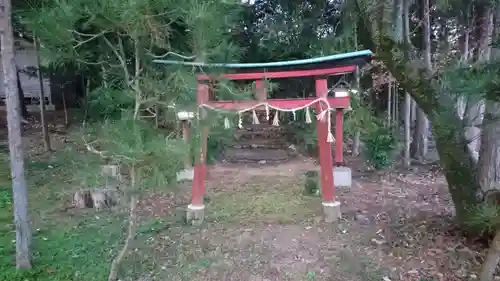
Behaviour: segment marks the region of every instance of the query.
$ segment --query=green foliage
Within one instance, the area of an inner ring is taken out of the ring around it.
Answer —
[[[35,1],[31,8],[21,13],[23,22],[42,42],[42,55],[49,64],[56,64],[72,63],[92,74],[99,73],[100,79],[95,79],[94,83],[102,83],[105,88],[114,88],[107,92],[98,91],[93,94],[105,95],[100,97],[91,96],[89,101],[90,105],[101,104],[105,109],[103,115],[115,114],[124,105],[130,105],[128,97],[117,97],[114,87],[131,93],[136,102],[142,109],[149,109],[159,104],[166,108],[176,102],[193,104],[195,97],[195,81],[194,70],[170,66],[166,67],[152,62],[154,58],[176,59],[197,57],[205,61],[218,60],[231,60],[239,57],[239,48],[231,40],[230,29],[240,12],[241,5],[236,1],[160,0],[149,0],[137,2],[129,2],[106,0],[100,1],[77,0],[79,1],[58,1],[42,4]],[[116,109],[108,108],[110,102],[117,102]]]
[[[479,100],[483,98],[489,98],[490,100],[494,100],[498,97],[498,93],[500,81],[500,75],[498,74],[500,69],[500,62],[496,61],[492,61],[474,65],[464,65],[460,64],[451,66],[445,69],[441,75],[439,82],[443,90],[450,92],[456,95],[464,95],[470,99]]]
[[[224,128],[224,117],[212,111],[203,122],[200,121],[192,123],[190,128],[191,132],[190,149],[193,163],[200,154],[202,145],[200,137],[202,128],[208,128],[207,150],[206,161],[209,165],[218,160],[221,154],[223,154],[225,148],[234,142],[234,134],[236,121],[233,120],[231,128],[228,129]],[[236,116],[227,116],[231,119],[236,119]]]
[[[151,126],[148,122],[140,120],[135,120],[130,116],[124,115],[120,120],[107,120],[103,123],[97,123],[84,130],[85,139],[94,139],[91,143],[101,151],[104,156],[108,158],[110,162],[127,168],[134,172],[140,182],[138,189],[165,186],[175,181],[176,173],[182,169],[188,154],[188,149],[182,140],[164,136]]]
[[[173,181],[176,173],[182,167],[189,150],[182,142],[158,133],[147,122],[132,121],[144,115],[155,115],[157,110],[170,111],[159,118],[172,118],[172,112],[187,108],[192,110],[196,99],[196,80],[195,73],[204,70],[168,65],[160,65],[153,62],[154,58],[177,59],[197,59],[205,61],[230,61],[238,58],[241,50],[232,40],[232,28],[239,17],[242,5],[239,1],[153,0],[134,2],[108,0],[100,1],[77,0],[73,1],[52,1],[42,4],[34,2],[31,8],[20,13],[21,21],[43,42],[42,55],[48,64],[54,65],[71,63],[91,73],[100,73],[91,81],[98,86],[87,97],[87,117],[92,122],[106,120],[86,128],[85,139],[104,153],[110,162],[132,169],[140,176],[143,186],[162,186]],[[240,90],[233,90],[233,83],[220,83],[225,86],[218,89],[222,96],[239,95]],[[220,141],[213,141],[220,135],[216,134],[209,141],[210,151],[220,150]],[[86,166],[90,171],[103,161],[99,160]],[[159,120],[160,125],[176,120]]]
[[[498,205],[484,202],[484,203],[478,205],[472,209],[468,211],[468,217],[464,223],[471,229],[478,233],[484,233],[493,234],[500,229],[500,209]]]
[[[362,134],[362,138],[365,145],[365,150],[364,152],[367,159],[376,169],[380,169],[388,166],[392,164],[392,157],[393,153],[397,146],[397,140],[395,136],[392,128],[382,125],[377,126],[371,131],[366,134]]]
[[[374,112],[370,105],[366,103],[361,101],[360,98],[352,95],[351,102],[351,110],[345,113],[344,122],[345,134],[352,137],[357,130],[362,134],[368,134],[377,128],[378,124],[374,116]]]
[[[217,122],[214,122],[210,130],[210,134],[207,143],[207,163],[211,164],[215,162],[224,151],[225,148],[230,145],[234,142],[234,132],[235,128],[234,127],[227,129],[224,128],[223,119],[222,119]]]
[[[124,234],[123,230],[124,224],[123,217],[104,213],[97,216],[81,214],[82,217],[68,216],[66,212],[61,212],[61,202],[67,199],[64,189],[70,185],[72,175],[77,171],[68,159],[58,157],[67,156],[54,153],[50,162],[42,161],[38,159],[26,159],[26,168],[32,236],[33,269],[20,271],[15,268],[15,229],[13,218],[12,191],[10,177],[7,173],[0,175],[0,280],[19,281],[69,281],[106,280],[109,269],[109,260],[114,256]],[[8,162],[0,159],[0,167],[2,171],[9,171]]]
[[[5,208],[7,209],[8,207],[9,209],[12,204],[12,198],[11,189],[6,187],[1,187],[0,192],[0,207],[1,209]]]
[[[87,116],[90,120],[117,119],[121,118],[123,111],[132,109],[134,105],[134,98],[131,94],[121,89],[100,87],[90,92],[86,98],[87,102],[86,106]]]
[[[103,280],[107,278],[109,269],[110,251],[116,247],[123,235],[118,221],[105,219],[91,223],[83,223],[66,227],[47,225],[33,234],[33,256],[35,264],[34,269],[20,271],[16,270],[13,261],[13,252],[15,252],[15,243],[11,242],[15,239],[12,229],[0,231],[0,279],[12,281],[63,281],[72,280],[76,281],[97,280]],[[7,224],[12,227],[11,223]]]
[[[351,110],[345,112],[344,123],[344,134],[348,137],[353,137],[355,132],[359,132],[363,136],[380,133],[380,122],[374,117],[372,108],[368,105],[360,101],[360,98],[353,97],[351,100]],[[295,141],[307,154],[312,155],[317,154],[317,137],[316,124],[314,121],[310,124],[305,123],[305,112],[297,112],[297,121],[290,124],[288,126],[293,133]],[[389,157],[394,149],[386,148]],[[372,159],[371,153],[370,155],[366,155],[368,159]],[[314,117],[314,112],[312,111],[313,118]],[[378,161],[374,159],[373,161]]]
[[[359,132],[364,145],[363,155],[377,170],[388,166],[392,163],[392,157],[397,146],[398,141],[395,136],[393,128],[386,126],[378,119],[374,115],[373,109],[369,105],[362,101],[360,96],[353,96],[351,103],[352,110],[346,113],[345,124],[346,135],[353,137],[355,132]]]
[[[304,195],[311,196],[319,196],[321,192],[319,180],[320,180],[318,171],[309,171],[305,174],[306,178],[306,182],[304,188]]]
[[[294,142],[297,144],[300,149],[304,150],[305,153],[309,155],[317,155],[317,137],[316,124],[314,116],[314,110],[310,110],[311,118],[313,122],[308,125],[305,121],[306,112],[302,111],[296,112],[296,120],[291,123],[287,124],[287,128],[293,133]]]

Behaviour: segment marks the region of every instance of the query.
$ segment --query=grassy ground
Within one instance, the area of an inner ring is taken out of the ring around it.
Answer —
[[[159,224],[167,227],[153,234],[144,236],[143,240],[148,241],[137,253],[137,257],[144,253],[148,259],[154,251],[157,269],[154,273],[158,280],[290,280],[303,281],[310,280],[361,281],[382,280],[386,271],[381,265],[377,265],[368,257],[362,257],[352,240],[356,236],[346,232],[347,223],[335,225],[321,223],[321,207],[320,198],[303,196],[304,169],[310,168],[311,163],[298,163],[279,167],[245,168],[245,173],[236,173],[237,167],[216,167],[211,173],[208,190],[212,190],[206,212],[206,222],[201,226],[196,228],[183,225],[182,220],[169,218],[181,218],[185,210],[181,208],[170,211],[170,215],[152,210],[149,215],[153,217],[160,216],[168,219]],[[166,204],[162,199],[158,199],[161,203],[156,205]],[[153,197],[148,202],[156,201]]]
[[[430,177],[428,172],[423,171],[423,176],[414,171],[397,175],[397,180],[390,178],[376,178],[372,181],[357,179],[351,190],[339,191],[338,197],[342,204],[343,219],[338,225],[326,224],[321,221],[321,198],[303,196],[304,172],[317,166],[311,161],[301,161],[275,166],[244,167],[232,165],[217,165],[209,171],[206,222],[197,228],[184,224],[185,207],[189,202],[190,184],[155,194],[145,194],[140,206],[140,223],[136,242],[120,271],[121,280],[148,281],[153,280],[184,281],[269,281],[273,280],[296,281],[455,280],[468,280],[478,264],[471,264],[480,254],[471,246],[463,245],[459,237],[453,237],[445,228],[450,226],[449,217],[453,209],[442,177]],[[126,214],[112,211],[63,211],[63,205],[69,198],[72,188],[79,182],[73,178],[77,168],[69,164],[68,159],[55,153],[53,157],[31,155],[26,163],[29,183],[29,205],[33,228],[34,270],[17,272],[14,265],[15,245],[12,218],[12,200],[7,157],[0,160],[0,281],[84,281],[107,280],[109,265],[123,241],[127,221]]]
[[[108,270],[108,262],[112,256],[123,235],[123,219],[119,216],[107,214],[76,216],[70,216],[62,211],[64,201],[68,198],[64,190],[71,185],[65,182],[70,178],[71,171],[56,161],[40,162],[33,160],[26,163],[29,182],[29,199],[30,215],[32,220],[34,269],[30,271],[17,272],[14,267],[15,239],[12,218],[12,205],[10,181],[8,173],[2,173],[0,192],[0,225],[0,280],[26,281],[31,280],[104,280]],[[4,171],[9,171],[5,161],[0,169]]]
[[[146,280],[153,275],[164,280],[266,280],[270,278],[278,280],[323,280],[333,272],[327,263],[337,263],[355,258],[345,248],[341,258],[336,244],[332,246],[325,242],[338,240],[339,231],[335,228],[322,229],[318,227],[321,210],[319,198],[304,196],[301,171],[290,171],[298,176],[293,178],[271,168],[262,175],[251,173],[239,177],[232,173],[229,177],[217,173],[213,175],[216,181],[210,181],[210,201],[207,205],[206,221],[202,227],[187,226],[184,222],[185,205],[174,204],[171,197],[161,202],[162,194],[156,194],[146,197],[141,207],[141,221],[136,242],[123,267],[120,275],[132,280]],[[97,213],[92,210],[81,212],[67,212],[62,209],[72,187],[72,169],[68,165],[57,160],[27,160],[29,186],[30,215],[33,222],[33,242],[34,270],[16,272],[14,265],[15,244],[12,217],[12,205],[9,173],[1,174],[0,205],[0,280],[19,281],[70,281],[106,280],[110,262],[121,245],[125,235],[126,215],[109,211]],[[320,243],[324,246],[325,253],[321,255],[322,261],[311,262],[319,257],[317,253],[310,252]],[[1,171],[8,171],[8,162],[3,161]],[[189,184],[185,190],[178,190],[178,195],[189,191]],[[162,212],[148,206],[162,206]],[[276,245],[276,239],[282,239],[283,245]],[[309,235],[304,243],[292,242],[304,240],[305,235]],[[373,276],[379,277],[377,270],[373,270]],[[269,247],[276,247],[275,251],[269,251]],[[380,280],[367,278],[361,280]]]

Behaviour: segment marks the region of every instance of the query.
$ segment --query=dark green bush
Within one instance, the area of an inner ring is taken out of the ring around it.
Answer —
[[[369,133],[362,136],[364,142],[365,148],[364,154],[367,160],[377,169],[381,169],[391,165],[392,161],[392,157],[393,153],[397,146],[397,140],[395,136],[392,128],[381,125],[379,125],[372,129]]]

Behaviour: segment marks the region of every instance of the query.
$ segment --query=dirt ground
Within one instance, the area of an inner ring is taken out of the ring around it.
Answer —
[[[338,197],[342,204],[343,219],[337,224],[326,224],[321,221],[321,199],[302,196],[304,171],[319,167],[310,159],[302,159],[274,166],[240,166],[221,164],[210,167],[208,183],[209,201],[206,211],[207,222],[200,227],[169,229],[170,239],[154,241],[156,247],[187,256],[195,270],[188,276],[192,280],[330,280],[334,281],[397,280],[475,280],[484,250],[475,245],[467,245],[453,224],[453,208],[444,179],[434,167],[419,167],[405,172],[360,172],[358,167],[354,167],[354,180],[352,188],[338,190]],[[182,197],[170,195],[166,197],[152,196],[142,203],[150,216],[165,217],[174,212],[183,212],[185,207],[169,207],[188,200],[188,195]],[[168,261],[163,267],[167,272],[180,263]]]
[[[435,167],[419,166],[409,170],[376,172],[368,171],[360,159],[347,159],[353,171],[353,187],[336,191],[343,216],[339,224],[327,224],[321,221],[321,198],[303,196],[304,171],[319,168],[314,159],[300,158],[291,162],[274,165],[240,165],[218,164],[209,168],[207,192],[206,222],[198,227],[184,225],[183,220],[186,206],[189,202],[190,183],[183,184],[174,191],[146,196],[141,203],[141,224],[157,221],[149,226],[134,249],[140,262],[153,260],[151,270],[141,280],[208,280],[226,281],[317,280],[348,281],[433,280],[438,281],[475,280],[485,252],[479,245],[467,244],[453,223],[453,206],[443,177]],[[51,129],[54,147],[64,147],[66,136],[58,133],[60,126]],[[35,154],[42,140],[28,137],[24,140],[28,150]]]

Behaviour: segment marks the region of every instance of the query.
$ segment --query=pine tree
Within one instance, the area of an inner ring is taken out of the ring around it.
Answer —
[[[130,196],[130,207],[128,236],[122,249],[113,262],[108,280],[117,280],[119,265],[127,253],[130,242],[135,238],[136,226],[136,207],[141,194],[146,190],[161,186],[166,186],[176,180],[176,174],[182,167],[188,150],[179,139],[167,138],[154,129],[147,117],[158,116],[160,107],[171,112],[183,106],[193,106],[196,95],[195,72],[206,70],[184,68],[177,66],[167,67],[153,63],[154,58],[185,59],[211,62],[230,61],[238,58],[241,49],[232,42],[232,34],[241,5],[239,1],[177,0],[159,0],[125,1],[106,0],[98,1],[80,0],[70,1],[66,0],[43,4],[21,14],[24,24],[37,35],[41,43],[41,55],[46,64],[56,65],[65,64],[77,65],[81,69],[100,74],[92,80],[98,81],[98,87],[93,90],[88,98],[91,105],[100,106],[107,102],[105,113],[100,115],[107,121],[87,124],[80,137],[89,151],[106,158],[113,164],[125,167],[131,172],[127,192]],[[82,165],[90,168],[83,169],[85,182],[89,183],[94,174],[89,169],[96,169],[100,161],[86,156]]]

